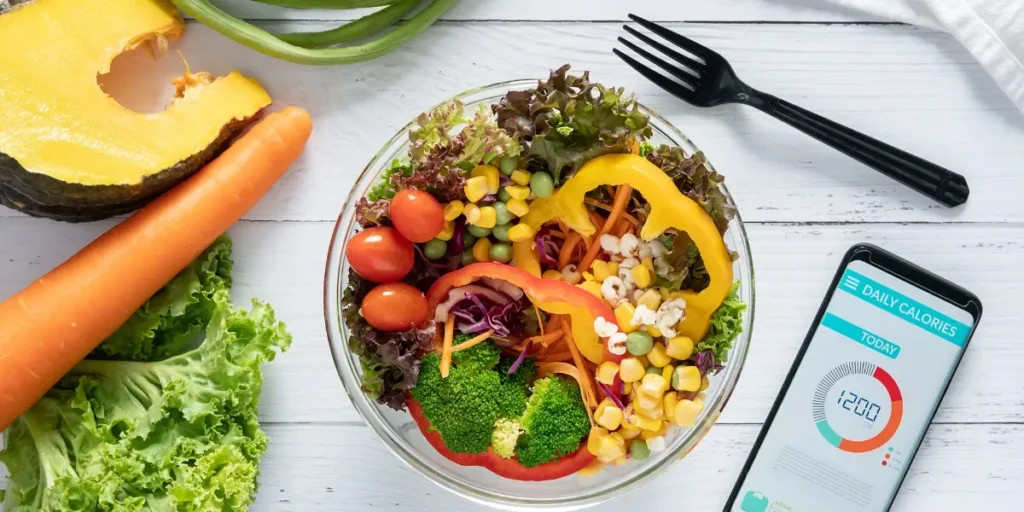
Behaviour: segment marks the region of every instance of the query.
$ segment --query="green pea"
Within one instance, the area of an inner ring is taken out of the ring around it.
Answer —
[[[530,181],[530,187],[532,191],[537,197],[544,198],[548,197],[554,193],[554,183],[551,175],[545,172],[536,172],[532,174]]]
[[[504,203],[512,199],[510,195],[505,189],[505,187],[501,187],[497,193],[497,197],[500,202]]]
[[[639,356],[646,355],[653,348],[653,339],[651,335],[646,332],[640,331],[635,331],[628,334],[626,338],[626,344],[628,352],[635,356]]]
[[[512,250],[510,245],[504,243],[492,244],[489,251],[490,260],[506,263],[512,259]]]
[[[630,458],[637,460],[646,460],[650,455],[650,450],[644,440],[640,439],[633,439],[630,444]]]
[[[443,258],[447,251],[447,242],[435,238],[426,243],[423,248],[424,255],[431,260],[437,260]]]
[[[485,228],[473,225],[467,226],[467,231],[472,235],[478,238],[482,238],[488,236],[491,232],[491,228]]]
[[[511,226],[508,223],[496,225],[492,230],[492,234],[497,240],[505,242],[509,242],[508,232]]]
[[[662,371],[662,369],[652,365],[647,367],[645,373],[648,374],[654,374],[661,375]]]
[[[465,266],[465,265],[469,265],[475,262],[475,259],[470,249],[466,249],[468,250],[464,251],[461,257],[461,264]]]
[[[463,247],[468,250],[472,248],[478,238],[467,232],[464,232],[462,239],[463,239]]]
[[[496,224],[500,225],[503,224],[507,224],[511,221],[513,216],[508,210],[506,204],[502,202],[497,202],[492,205],[496,212]],[[502,191],[505,189],[501,189]]]
[[[514,157],[506,156],[501,158],[498,166],[502,174],[509,176],[518,168],[518,158]]]

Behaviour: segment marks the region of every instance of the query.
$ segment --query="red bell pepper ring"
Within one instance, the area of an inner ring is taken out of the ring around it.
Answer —
[[[617,325],[614,313],[607,302],[583,289],[563,281],[543,279],[517,267],[495,262],[484,262],[472,264],[444,275],[433,284],[426,294],[428,302],[428,312],[434,312],[439,304],[447,299],[450,290],[470,284],[482,278],[490,278],[505,281],[521,289],[539,309],[556,314],[570,314],[572,321],[572,335],[581,353],[595,364],[604,361],[619,361],[625,356],[611,354],[605,342],[594,331],[594,322],[598,317]]]
[[[574,474],[585,468],[597,458],[582,445],[576,452],[556,460],[533,467],[522,466],[515,458],[503,458],[495,453],[490,447],[486,452],[475,454],[453,452],[448,449],[439,433],[430,429],[429,421],[425,416],[418,402],[410,399],[407,404],[410,413],[420,430],[434,449],[444,457],[459,465],[482,467],[504,478],[523,481],[544,481],[557,479]]]

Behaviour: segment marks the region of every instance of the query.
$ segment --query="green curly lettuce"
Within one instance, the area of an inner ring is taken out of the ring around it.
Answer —
[[[548,81],[539,83],[535,89],[509,92],[500,102],[492,107],[497,116],[497,122],[505,131],[519,138],[525,148],[524,154],[530,167],[545,170],[551,173],[557,185],[574,174],[589,160],[605,154],[627,152],[627,141],[648,139],[652,133],[648,116],[641,111],[634,96],[625,94],[623,88],[606,87],[590,81],[588,71],[579,76],[567,74],[571,66],[565,65],[551,73]]]
[[[748,306],[738,298],[739,281],[735,281],[727,297],[719,307],[712,315],[708,332],[696,347],[695,352],[709,351],[713,353],[716,365],[723,365],[727,360],[728,352],[742,331],[743,323],[743,313]]]
[[[221,239],[145,304],[126,325],[102,345],[96,354],[123,359],[86,359],[5,432],[5,450],[0,455],[10,474],[2,505],[5,512],[138,511],[167,511],[192,512],[248,509],[257,487],[258,463],[269,442],[256,419],[263,379],[260,367],[289,346],[292,339],[268,305],[254,300],[251,311],[235,310],[229,299],[230,267],[230,242]],[[199,339],[182,342],[173,330],[180,328]]]

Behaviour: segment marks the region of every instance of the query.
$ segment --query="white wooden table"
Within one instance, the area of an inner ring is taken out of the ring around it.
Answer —
[[[725,175],[746,222],[756,266],[758,299],[754,340],[739,386],[718,424],[692,454],[646,488],[600,510],[680,510],[719,510],[737,475],[842,253],[855,242],[871,240],[974,290],[985,302],[985,318],[899,496],[897,511],[1002,510],[1024,496],[1024,346],[1018,326],[1024,285],[1024,118],[951,37],[926,30],[880,22],[863,15],[813,7],[813,1],[713,0],[611,2],[591,0],[463,0],[445,19],[406,48],[370,63],[334,68],[299,67],[263,57],[192,23],[181,47],[193,68],[222,74],[236,67],[265,83],[278,104],[301,104],[313,113],[317,127],[303,159],[231,233],[235,242],[235,294],[239,304],[254,296],[270,301],[295,335],[294,347],[267,368],[261,418],[273,442],[262,464],[261,487],[255,511],[474,510],[480,508],[438,488],[405,467],[375,439],[352,408],[337,378],[328,350],[322,314],[322,270],[334,218],[358,171],[380,146],[412,116],[444,98],[474,86],[514,78],[542,76],[567,61],[602,82],[625,86],[687,133]],[[722,52],[751,84],[965,174],[973,193],[965,207],[947,210],[756,111],[735,105],[702,111],[683,104],[642,79],[609,52],[628,9],[678,29]],[[73,225],[26,217],[0,210],[0,298],[8,296],[60,262],[115,222]],[[280,29],[325,29],[338,12],[281,11],[238,0],[230,0],[233,11]],[[165,80],[181,68],[170,58],[140,68],[134,89],[166,94]]]

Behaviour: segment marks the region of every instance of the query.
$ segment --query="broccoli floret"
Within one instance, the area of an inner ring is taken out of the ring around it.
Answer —
[[[519,438],[516,449],[516,454],[520,463],[527,467],[536,466],[575,452],[580,446],[581,441],[590,431],[590,421],[581,397],[578,385],[574,382],[555,375],[536,381],[521,422],[524,433]]]
[[[422,359],[419,379],[412,391],[413,398],[419,402],[433,430],[439,432],[446,446],[453,452],[466,453],[482,453],[490,446],[494,423],[498,416],[498,398],[501,388],[500,380],[496,372],[489,370],[478,370],[474,365],[462,366],[453,366],[447,378],[440,378],[440,356],[431,352]]]
[[[500,349],[491,341],[487,340],[465,350],[452,353],[452,365],[458,367],[473,367],[479,370],[489,370],[494,368],[498,364],[501,353]],[[457,345],[475,337],[473,334],[457,334],[454,338],[453,345]]]
[[[492,446],[495,453],[504,458],[511,458],[515,453],[515,448],[519,437],[521,433],[521,427],[519,422],[513,419],[499,418],[494,425],[494,430],[492,436]]]
[[[496,368],[502,385],[502,392],[499,397],[499,417],[506,418],[518,418],[525,412],[529,387],[529,382],[536,374],[536,364],[533,358],[524,360],[513,374],[509,376],[508,371],[517,358],[508,356],[502,356]]]

